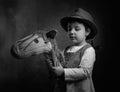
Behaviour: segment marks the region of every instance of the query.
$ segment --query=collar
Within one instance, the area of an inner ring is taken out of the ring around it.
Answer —
[[[85,43],[85,44],[78,46],[72,46],[66,51],[69,52],[73,52],[73,53],[78,51],[79,50],[88,43]]]

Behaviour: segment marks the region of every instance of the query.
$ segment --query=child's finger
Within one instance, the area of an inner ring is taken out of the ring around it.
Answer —
[[[52,67],[52,61],[48,59],[47,58],[46,62],[48,66]]]

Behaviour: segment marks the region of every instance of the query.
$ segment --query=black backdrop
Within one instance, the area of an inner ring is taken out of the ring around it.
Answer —
[[[48,78],[48,72],[45,63],[43,62],[43,58],[37,59],[36,61],[34,57],[24,60],[18,60],[12,57],[10,51],[11,45],[17,40],[35,31],[40,30],[44,30],[48,31],[52,29],[57,29],[58,31],[56,38],[58,45],[61,50],[65,48],[70,42],[68,38],[60,25],[59,20],[63,17],[70,14],[71,11],[79,7],[83,8],[89,11],[93,16],[96,20],[99,29],[95,41],[95,45],[101,45],[102,49],[96,51],[96,57],[97,57],[93,73],[93,79],[96,91],[97,92],[105,92],[109,90],[113,85],[111,81],[116,80],[113,74],[113,69],[114,67],[112,63],[112,55],[113,57],[112,50],[112,7],[110,1],[108,2],[104,0],[0,0],[0,91],[7,91],[5,90],[15,91],[26,90],[30,89],[31,90],[40,90],[40,92],[49,92],[50,88]]]

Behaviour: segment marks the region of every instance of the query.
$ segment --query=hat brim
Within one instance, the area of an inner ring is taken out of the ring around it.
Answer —
[[[68,23],[75,21],[77,21],[81,23],[83,23],[89,27],[90,27],[91,31],[89,35],[88,34],[87,39],[92,39],[96,36],[97,32],[97,27],[95,23],[83,18],[78,18],[75,16],[76,17],[73,16],[71,17],[65,17],[60,20],[60,23],[64,30],[67,31],[68,31],[67,24],[68,26]]]

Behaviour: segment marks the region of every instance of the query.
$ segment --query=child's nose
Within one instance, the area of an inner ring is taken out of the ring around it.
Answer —
[[[73,28],[70,32],[69,30],[69,35],[71,36],[75,35],[75,32]]]
[[[75,30],[74,29],[71,29],[70,33],[73,33],[71,34],[75,33]]]

